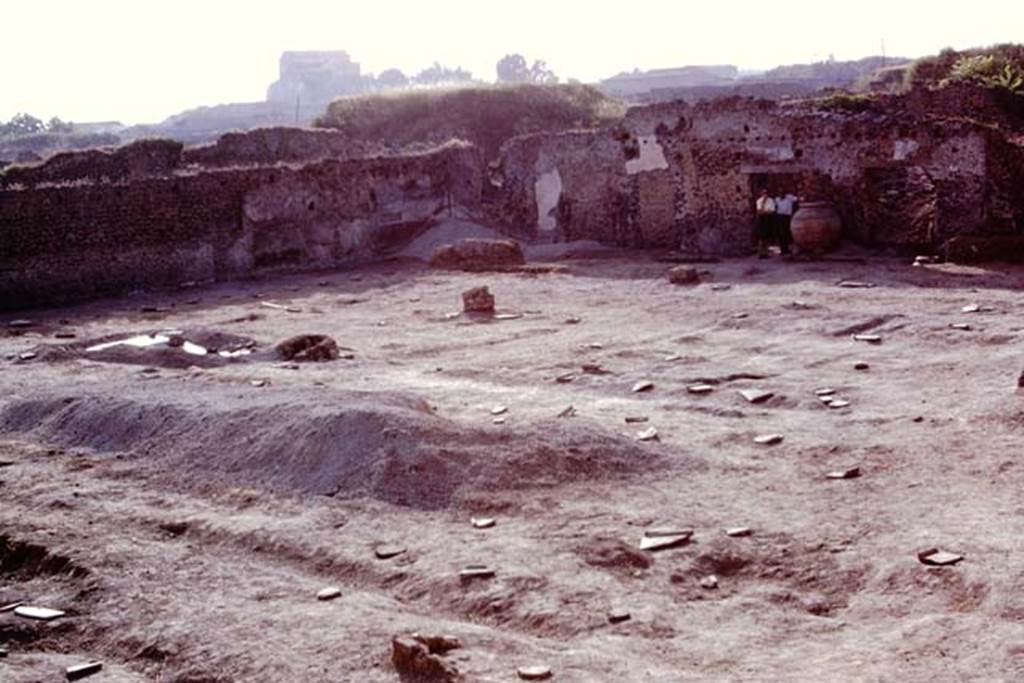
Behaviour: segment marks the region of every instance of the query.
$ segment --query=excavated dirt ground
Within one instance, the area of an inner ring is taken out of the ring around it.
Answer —
[[[0,605],[22,600],[68,612],[49,624],[0,613],[0,680],[61,681],[64,667],[96,659],[106,666],[94,681],[396,681],[390,638],[409,631],[456,635],[464,646],[447,655],[469,681],[514,681],[518,666],[549,665],[556,681],[794,680],[949,681],[1024,679],[1024,398],[1016,389],[1024,365],[1023,270],[911,266],[902,260],[791,263],[745,259],[709,265],[699,286],[672,286],[651,254],[621,253],[557,259],[551,272],[466,274],[431,271],[412,261],[110,300],[62,310],[33,311],[0,318],[0,559]],[[256,343],[253,354],[238,359],[186,358],[176,349],[86,352],[93,343],[171,328],[208,345]],[[289,367],[270,353],[277,342],[299,333],[329,333],[343,349],[338,361]],[[455,318],[463,289],[488,284],[505,319]],[[637,550],[646,528],[692,527],[691,543],[656,553]],[[965,556],[955,567],[925,567],[916,554],[933,546]],[[495,577],[460,582],[459,569],[474,562],[495,568]],[[830,410],[814,393],[828,386],[851,405]],[[755,406],[739,396],[744,388],[771,391],[774,397]],[[859,465],[859,479],[829,480],[826,472]],[[343,593],[336,601],[317,601],[317,591],[333,584]],[[405,548],[396,558],[376,559],[381,544]],[[471,516],[496,518],[491,529],[473,529]],[[655,426],[661,441],[640,442],[636,434]],[[631,620],[610,625],[611,609],[628,610]],[[785,438],[771,447],[753,441],[770,432]],[[686,392],[698,381],[714,386],[706,396]],[[840,288],[843,279],[872,283],[872,288]],[[753,534],[733,538],[723,530],[743,525]],[[857,333],[881,335],[881,344],[853,340]],[[27,329],[7,327],[15,317],[33,320]],[[654,382],[650,392],[630,391],[640,381]],[[583,364],[599,365],[605,374],[583,373]],[[993,309],[962,313],[972,303]]]

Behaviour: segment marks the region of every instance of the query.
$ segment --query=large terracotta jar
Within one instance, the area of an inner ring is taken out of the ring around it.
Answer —
[[[802,204],[793,217],[791,223],[791,232],[793,242],[800,250],[813,253],[821,253],[829,251],[837,246],[841,238],[841,221],[832,204],[828,202],[808,202]]]

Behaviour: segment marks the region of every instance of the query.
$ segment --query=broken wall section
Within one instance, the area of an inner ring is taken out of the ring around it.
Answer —
[[[466,145],[451,145],[430,153],[406,157],[323,161],[299,167],[268,167],[201,172],[122,183],[97,183],[72,186],[0,191],[0,310],[78,301],[140,288],[177,285],[186,281],[225,280],[267,271],[329,267],[376,257],[450,213],[472,209],[479,203],[482,163],[477,149]]]
[[[958,234],[1014,230],[1022,214],[1012,199],[1016,174],[998,173],[992,165],[1003,166],[1012,146],[1002,133],[969,121],[922,118],[902,110],[894,114],[824,112],[809,106],[779,106],[771,102],[735,99],[691,106],[680,102],[632,109],[621,125],[600,131],[526,136],[506,143],[488,204],[495,221],[525,237],[552,240],[591,239],[623,246],[679,248],[692,255],[726,256],[751,254],[755,197],[762,185],[774,193],[791,191],[808,199],[834,202],[843,220],[846,237],[864,244],[908,248],[933,247]]]

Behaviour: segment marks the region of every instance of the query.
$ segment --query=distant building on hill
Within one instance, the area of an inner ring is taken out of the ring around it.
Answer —
[[[365,80],[362,75],[360,64],[352,61],[346,51],[292,51],[283,53],[280,59],[279,79],[269,86],[266,99],[268,103],[282,106],[290,106],[298,112],[297,118],[301,121],[309,120],[323,112],[327,104],[337,97],[362,91],[365,87]]]

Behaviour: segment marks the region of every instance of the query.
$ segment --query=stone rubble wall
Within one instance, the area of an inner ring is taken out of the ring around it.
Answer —
[[[381,256],[404,238],[456,210],[472,211],[479,202],[483,169],[480,154],[471,146],[454,144],[429,153],[404,157],[322,161],[295,167],[281,166],[182,173],[122,182],[77,183],[73,185],[0,190],[0,311],[76,301],[142,288],[243,277],[265,271],[327,267]]]
[[[361,158],[369,155],[373,151],[369,145],[352,139],[340,132],[326,129],[307,129],[280,126],[260,128],[242,132],[232,132],[220,136],[216,142],[186,148],[183,153],[183,164],[207,167],[224,167],[304,162],[333,158],[338,159]]]
[[[762,101],[736,99],[692,106],[679,102],[634,108],[620,126],[608,130],[526,136],[510,140],[504,147],[488,203],[494,221],[523,237],[550,241],[589,239],[622,246],[678,248],[693,255],[744,255],[752,252],[753,204],[759,186],[766,185],[774,194],[787,189],[810,199],[833,201],[843,220],[845,236],[862,244],[910,249],[935,247],[958,234],[1024,231],[1020,196],[1021,166],[1012,167],[1020,149],[990,127],[963,120],[938,120],[908,113],[835,113]],[[552,200],[552,187],[560,187],[560,196]]]

